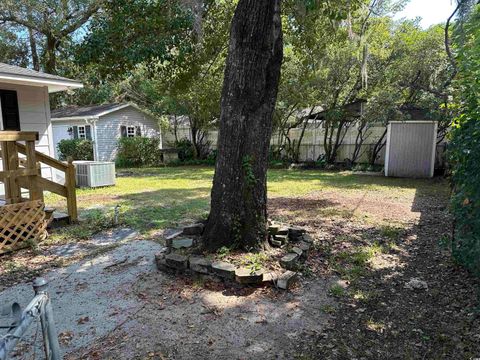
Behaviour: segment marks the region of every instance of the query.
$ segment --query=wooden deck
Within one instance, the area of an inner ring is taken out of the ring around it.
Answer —
[[[75,174],[75,169],[71,159],[66,164],[35,150],[35,143],[38,139],[38,133],[34,132],[0,131],[0,157],[2,161],[2,171],[0,171],[0,182],[4,184],[5,194],[0,201],[0,253],[14,250],[30,240],[40,240],[46,237],[46,228],[52,217],[63,220],[66,216],[58,214],[53,216],[53,209],[45,209],[44,198],[44,192],[49,191],[66,198],[68,211],[67,218],[71,221],[76,222],[78,217],[77,212]],[[42,176],[41,169],[42,164],[65,173],[65,184],[60,184]]]

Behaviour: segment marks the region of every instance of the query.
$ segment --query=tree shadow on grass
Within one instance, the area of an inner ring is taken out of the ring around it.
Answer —
[[[157,229],[162,229],[182,223],[191,221],[205,216],[209,208],[209,187],[200,187],[193,189],[165,189],[153,191],[141,192],[134,194],[122,195],[118,197],[122,218],[125,224],[141,231],[145,231]]]
[[[307,182],[318,180],[316,184],[321,188],[322,184],[327,186],[345,189],[361,189],[374,187],[389,187],[413,189],[422,188],[426,191],[432,187],[432,181],[436,184],[442,184],[445,180],[441,178],[429,179],[418,179],[396,178],[387,177],[380,175],[363,175],[348,171],[339,172],[319,170],[270,170],[268,176],[268,182],[275,183],[284,181]]]

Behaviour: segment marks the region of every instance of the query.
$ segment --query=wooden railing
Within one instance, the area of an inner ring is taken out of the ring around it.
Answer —
[[[76,199],[75,169],[71,159],[66,163],[57,160],[35,150],[35,141],[38,140],[38,132],[0,131],[0,145],[1,151],[0,155],[3,165],[3,171],[0,171],[0,182],[3,182],[5,186],[5,200],[7,204],[15,204],[23,201],[21,190],[23,188],[29,190],[29,200],[43,200],[43,191],[49,191],[66,198],[68,214],[71,221],[76,222],[78,218]],[[65,174],[65,184],[63,185],[42,177],[40,163],[44,164],[62,172]],[[19,154],[25,155],[24,159],[20,158]],[[25,145],[18,142],[25,142]]]

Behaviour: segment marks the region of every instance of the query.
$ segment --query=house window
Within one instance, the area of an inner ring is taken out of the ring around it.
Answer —
[[[135,137],[136,133],[136,129],[135,126],[128,126],[127,129],[127,137]]]
[[[86,131],[85,126],[78,126],[78,138],[81,139],[85,139],[86,137]]]

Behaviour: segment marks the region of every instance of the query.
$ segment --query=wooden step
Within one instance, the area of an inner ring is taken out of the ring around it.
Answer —
[[[70,218],[67,214],[58,211],[57,212],[55,208],[46,207],[45,210],[48,219],[51,219],[51,222],[50,222],[48,227],[49,229],[54,228],[59,228],[70,224],[71,223]]]

